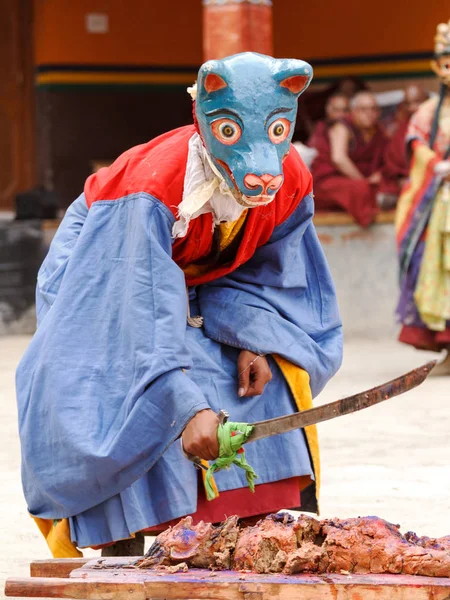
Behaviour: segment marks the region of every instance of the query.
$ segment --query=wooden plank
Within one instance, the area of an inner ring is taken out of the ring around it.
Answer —
[[[103,571],[103,579],[94,579],[68,578],[64,579],[44,578],[9,579],[6,584],[6,596],[26,597],[69,598],[77,600],[145,600],[149,598],[164,598],[168,600],[189,600],[193,598],[203,600],[291,600],[450,600],[450,580],[396,575],[364,576],[341,576],[337,575],[321,576],[273,576],[233,573],[215,573],[216,577],[209,572],[199,570],[194,573],[167,574],[151,572],[147,574],[147,581],[134,582],[133,574],[113,573],[107,574]]]
[[[17,578],[6,581],[5,596],[45,598],[67,598],[89,600],[144,600],[151,598],[164,598],[168,600],[189,600],[193,598],[201,600],[271,600],[275,598],[285,600],[450,600],[450,578],[435,578],[401,575],[331,575],[285,575],[281,574],[265,575],[232,571],[213,572],[208,570],[192,569],[185,573],[170,574],[163,570],[153,570],[137,569],[132,566],[133,558],[105,558],[91,560],[79,568],[71,570],[69,578],[47,577]],[[35,569],[53,572],[57,569],[70,568],[60,561],[41,561]],[[71,559],[72,565],[78,559]]]
[[[317,212],[314,216],[313,221],[316,226],[334,226],[355,225],[356,227],[360,227],[348,213],[342,212]],[[375,219],[375,224],[389,224],[395,222],[395,209],[390,211],[382,211],[378,213]]]
[[[199,569],[191,569],[186,573],[169,574],[163,571],[123,568],[123,565],[129,565],[135,560],[114,557],[93,560],[71,574],[71,578],[101,582],[111,577],[119,577],[121,581],[126,581],[144,584],[147,597],[164,598],[173,600],[206,599],[216,598],[222,600],[252,600],[276,598],[283,600],[429,600],[450,600],[450,579],[399,575],[290,575],[263,575],[230,571],[213,572]]]
[[[32,561],[30,564],[30,573],[31,577],[36,577],[53,578],[57,577],[64,578],[68,577],[73,570],[81,568],[88,562],[92,561],[92,559],[80,557],[82,558],[56,559],[40,560]]]
[[[119,581],[86,581],[67,578],[11,578],[6,581],[5,592],[5,597],[52,598],[68,598],[76,600],[146,600],[144,585],[130,582]]]

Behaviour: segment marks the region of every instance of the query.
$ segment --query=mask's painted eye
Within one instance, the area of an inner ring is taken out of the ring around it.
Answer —
[[[290,132],[290,122],[286,119],[282,118],[278,119],[271,124],[268,131],[270,139],[273,143],[277,144],[281,143],[286,140]]]
[[[222,143],[226,145],[231,145],[235,143],[240,139],[242,132],[241,128],[238,123],[230,119],[223,118],[216,121],[212,123],[212,131],[215,137]]]

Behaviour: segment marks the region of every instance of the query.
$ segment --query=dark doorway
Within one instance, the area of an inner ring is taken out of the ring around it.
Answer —
[[[16,193],[34,185],[34,120],[33,75],[32,0],[1,0],[0,5],[0,210],[12,209]]]

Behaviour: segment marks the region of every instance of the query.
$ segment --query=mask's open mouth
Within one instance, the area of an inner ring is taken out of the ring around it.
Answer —
[[[271,195],[266,194],[262,194],[257,196],[248,196],[242,193],[238,186],[234,177],[230,169],[227,164],[223,161],[216,158],[216,162],[226,171],[232,182],[235,188],[232,190],[235,200],[241,205],[247,208],[251,208],[266,205],[273,201],[275,197],[277,192]]]
[[[241,195],[241,199],[237,201],[242,205],[248,207],[254,207],[266,205],[274,200],[276,194],[271,195],[250,196]]]

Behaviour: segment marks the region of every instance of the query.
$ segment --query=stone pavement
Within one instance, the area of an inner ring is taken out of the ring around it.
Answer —
[[[411,529],[422,535],[436,536],[450,534],[450,377],[429,379],[423,386],[403,396],[357,414],[321,424],[319,428],[322,454],[322,481],[321,504],[322,515],[344,517],[363,515],[377,515],[395,523],[401,523],[404,531]],[[0,597],[3,597],[3,581],[6,576],[26,576],[29,560],[49,557],[47,547],[27,513],[21,490],[20,475],[20,455],[17,431],[14,389],[14,370],[27,345],[29,337],[0,337],[0,500],[1,504],[0,537],[2,548],[0,566]],[[415,351],[392,340],[367,342],[352,340],[347,342],[343,368],[319,398],[318,402],[327,402],[377,385],[425,362],[431,354]]]

